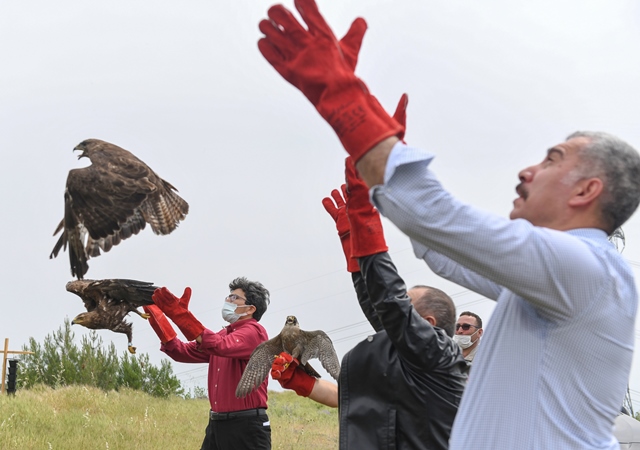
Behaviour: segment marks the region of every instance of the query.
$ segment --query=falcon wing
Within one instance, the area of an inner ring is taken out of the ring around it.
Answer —
[[[340,363],[330,338],[324,331],[318,330],[316,331],[301,331],[305,338],[307,343],[300,357],[300,364],[305,365],[309,359],[317,358],[328,373],[337,381],[340,370]]]
[[[248,363],[238,384],[235,395],[238,399],[246,396],[261,384],[269,374],[274,359],[282,350],[282,343],[279,335],[258,345],[251,355]]]

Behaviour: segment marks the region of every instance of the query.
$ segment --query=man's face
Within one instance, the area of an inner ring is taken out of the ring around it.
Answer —
[[[584,137],[578,137],[559,144],[548,150],[545,159],[540,163],[522,170],[518,175],[521,182],[516,188],[519,197],[513,201],[514,207],[510,214],[511,219],[523,218],[537,226],[543,226],[557,229],[567,211],[569,200],[574,192],[578,178],[572,171],[577,167],[580,161],[579,152],[590,141]]]
[[[456,327],[455,334],[460,335],[471,335],[475,333],[479,328],[476,319],[471,316],[463,315],[458,318],[456,323]]]

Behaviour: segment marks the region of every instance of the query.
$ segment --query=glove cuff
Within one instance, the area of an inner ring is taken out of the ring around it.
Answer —
[[[354,76],[341,83],[334,89],[326,89],[316,107],[322,116],[335,131],[344,147],[356,162],[377,144],[386,139],[393,136],[402,136],[405,128],[389,115],[369,92],[363,81]]]
[[[285,383],[281,383],[282,387],[293,390],[295,391],[297,395],[304,397],[309,397],[315,385],[316,379],[305,372],[301,369],[297,368],[296,369],[293,376]]]
[[[194,340],[203,333],[205,327],[195,317],[191,312],[185,310],[181,312],[170,317],[180,330],[188,341],[192,341]]]
[[[350,217],[352,229],[351,236],[351,251],[352,257],[357,258],[371,255],[388,251],[388,247],[385,240],[382,225],[378,214],[367,219],[361,216]]]

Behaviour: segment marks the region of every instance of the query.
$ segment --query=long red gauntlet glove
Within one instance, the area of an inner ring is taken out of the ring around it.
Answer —
[[[367,186],[364,182],[358,175],[352,159],[353,158],[349,157],[345,160],[345,171],[347,183],[347,193],[346,210],[350,225],[351,233],[351,253],[353,257],[361,257],[383,252],[388,250],[379,213],[369,201],[369,190]]]
[[[148,321],[162,343],[164,344],[175,338],[177,335],[175,331],[161,310],[155,305],[146,305],[142,307],[149,316]]]
[[[258,41],[259,50],[280,75],[300,90],[311,102],[326,121],[332,126],[348,153],[357,161],[374,146],[388,137],[402,135],[404,129],[398,122],[388,115],[354,72],[358,54],[366,26],[364,19],[356,19],[345,37],[339,42],[326,22],[319,12],[314,0],[295,0],[295,6],[309,29],[304,28],[283,5],[272,6],[268,11],[269,20],[262,20],[258,28],[266,36]]]
[[[281,352],[274,360],[272,364],[271,375],[273,379],[278,381],[283,388],[294,390],[299,396],[308,397],[315,386],[316,379],[306,373],[303,369],[299,368],[299,361],[286,352]]]
[[[347,215],[345,202],[342,197],[346,198],[346,185],[342,184],[342,196],[336,188],[331,193],[333,200],[327,196],[321,201],[326,210],[335,221],[338,234],[340,238],[343,250],[347,263],[347,269],[349,273],[359,272],[360,270],[357,259],[351,255],[351,242],[349,221]]]
[[[188,304],[190,300],[191,292],[191,287],[186,287],[182,297],[179,299],[172,294],[166,287],[162,287],[155,290],[152,298],[154,302],[178,327],[187,339],[187,340],[192,341],[202,334],[204,327],[193,315],[188,309]]]

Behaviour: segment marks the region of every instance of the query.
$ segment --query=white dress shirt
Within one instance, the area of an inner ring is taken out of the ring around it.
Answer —
[[[632,272],[601,229],[579,229],[563,232],[534,226],[524,219],[509,220],[461,203],[444,189],[429,168],[433,154],[397,143],[387,163],[384,184],[371,189],[371,199],[380,212],[411,238],[416,255],[425,260],[434,273],[498,302],[485,331],[482,344],[474,360],[473,370],[456,417],[450,441],[450,449],[518,450],[523,449],[615,449],[619,447],[611,428],[623,402],[632,362],[637,295]]]

